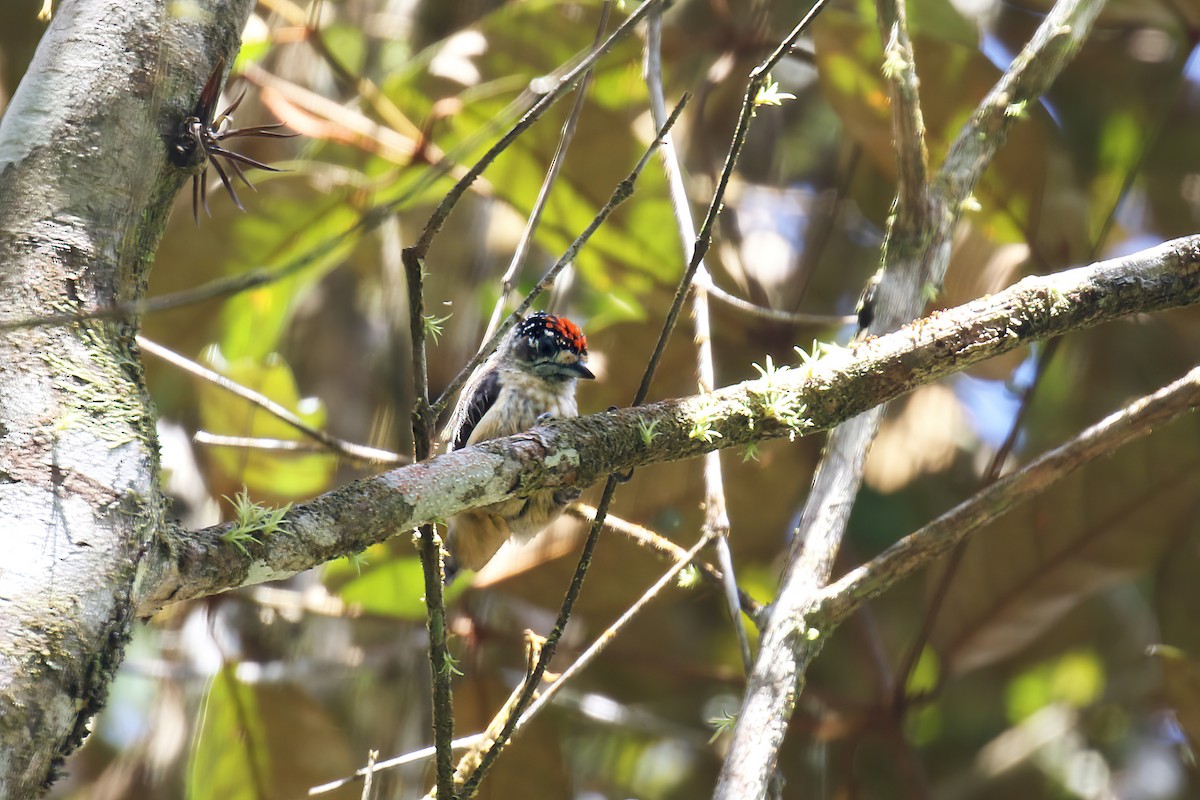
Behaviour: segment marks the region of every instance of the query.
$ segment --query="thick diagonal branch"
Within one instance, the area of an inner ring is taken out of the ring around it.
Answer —
[[[1048,276],[1028,278],[1001,293],[932,316],[848,350],[834,352],[812,364],[701,395],[557,422],[517,436],[490,441],[350,484],[290,510],[284,528],[244,554],[219,538],[226,526],[160,536],[144,561],[137,600],[139,615],[149,615],[169,603],[290,575],[362,549],[419,525],[537,489],[588,485],[612,473],[660,462],[696,457],[715,449],[825,430],[917,387],[1018,347],[1127,315],[1187,305],[1200,301],[1200,236],[1176,240],[1138,254]],[[642,436],[650,425],[654,436]]]

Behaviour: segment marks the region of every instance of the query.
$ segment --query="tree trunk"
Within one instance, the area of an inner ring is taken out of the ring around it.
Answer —
[[[140,557],[163,524],[154,418],[134,343],[137,320],[89,321],[68,325],[28,327],[0,332],[0,510],[6,551],[0,571],[0,798],[34,797],[49,785],[64,757],[82,742],[92,715],[100,708],[130,632],[131,606]],[[86,311],[140,298],[174,196],[186,177],[167,162],[167,138],[189,111],[218,56],[230,56],[251,0],[223,0],[203,4],[203,12],[173,17],[165,0],[66,0],[59,7],[0,125],[0,260],[4,300],[0,322]]]

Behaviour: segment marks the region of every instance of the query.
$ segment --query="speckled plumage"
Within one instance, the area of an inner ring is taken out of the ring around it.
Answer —
[[[561,418],[578,416],[575,392],[577,379],[593,377],[584,364],[587,355],[586,340],[577,327],[565,318],[537,313],[518,325],[468,382],[447,428],[447,438],[454,450],[490,439],[512,435],[533,427],[543,415]],[[450,575],[460,567],[476,570],[482,568],[508,538],[527,540],[549,525],[579,492],[550,490],[458,514],[450,519],[446,544],[452,558],[446,569]]]

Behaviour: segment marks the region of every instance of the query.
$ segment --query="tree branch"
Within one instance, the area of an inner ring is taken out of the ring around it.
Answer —
[[[869,562],[853,570],[823,590],[815,600],[812,617],[824,636],[868,600],[878,596],[958,545],[987,523],[1044,491],[1096,458],[1111,455],[1115,449],[1145,436],[1197,408],[1200,403],[1200,368],[1195,368],[1178,380],[1114,413],[1065,444],[1044,454],[1023,468],[998,480],[932,522],[894,544]]]
[[[894,333],[828,355],[814,363],[702,395],[555,422],[520,435],[489,441],[348,485],[292,509],[284,519],[287,531],[249,547],[249,557],[219,538],[229,524],[192,532],[178,531],[159,538],[145,559],[136,606],[140,615],[150,615],[170,602],[204,596],[249,584],[283,578],[329,560],[358,552],[399,532],[464,511],[544,488],[588,485],[615,472],[665,461],[696,457],[712,450],[825,430],[915,388],[1024,345],[1128,315],[1193,304],[1200,301],[1200,235],[1170,242],[1140,253],[1047,276],[1027,278],[1002,292],[915,322]],[[641,431],[654,424],[653,442],[645,444]]]
[[[930,188],[924,186],[919,139],[922,124],[915,103],[915,76],[902,12],[882,2],[885,46],[893,60],[894,85],[892,102],[905,105],[894,110],[899,148],[901,183],[883,247],[882,267],[864,295],[863,326],[871,333],[890,331],[921,313],[928,287],[940,287],[949,262],[951,238],[966,199],[1027,102],[1045,91],[1083,42],[1104,0],[1059,0],[1023,51],[964,128]],[[821,639],[805,639],[802,613],[830,573],[859,486],[868,451],[884,411],[881,406],[838,427],[830,437],[803,510],[773,612],[764,629],[759,652],[714,796],[723,800],[764,795],[807,668],[823,644]]]
[[[264,395],[196,362],[182,356],[166,347],[140,335],[136,339],[138,346],[145,352],[155,356],[200,379],[209,382],[258,407],[322,445],[325,452],[330,452],[366,462],[392,465],[406,463],[411,460],[391,452],[346,441],[307,424],[297,415]]]

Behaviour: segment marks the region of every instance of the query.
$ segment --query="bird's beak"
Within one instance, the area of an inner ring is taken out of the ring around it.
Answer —
[[[565,365],[565,369],[575,377],[583,379],[591,380],[595,379],[595,375],[587,367],[583,362],[579,361],[569,365]]]

